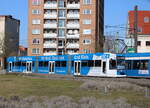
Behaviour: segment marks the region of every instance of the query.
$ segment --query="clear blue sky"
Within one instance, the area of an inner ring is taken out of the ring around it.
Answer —
[[[137,5],[139,6],[139,10],[150,10],[150,0],[105,0],[105,25],[116,25],[125,26],[125,25],[127,22],[127,14],[129,10],[133,10],[135,5]],[[11,15],[16,18],[21,20],[20,37],[20,44],[23,45],[27,46],[27,35],[28,29],[27,25],[28,17],[28,0],[1,0],[0,13],[2,15]],[[105,28],[105,34],[108,34],[113,35],[117,32],[115,31],[119,31],[120,35],[123,35],[124,29],[114,28]]]

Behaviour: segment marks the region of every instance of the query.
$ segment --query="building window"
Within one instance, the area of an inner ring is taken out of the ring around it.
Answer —
[[[32,50],[32,54],[40,54],[40,49],[38,48],[33,48]]]
[[[32,12],[32,14],[40,14],[41,12],[41,11],[37,9],[33,9]]]
[[[91,34],[91,29],[83,29],[83,34]]]
[[[89,9],[84,9],[83,12],[83,14],[91,14],[91,10]]]
[[[40,39],[36,39],[36,38],[32,40],[32,44],[40,44]]]
[[[41,0],[32,0],[32,5],[40,5],[41,4]]]
[[[58,5],[59,8],[61,8],[65,7],[65,1],[63,0],[59,0]]]
[[[40,34],[40,30],[38,29],[33,29],[32,31],[32,35],[33,34],[35,35]]]
[[[65,27],[65,20],[58,20],[58,26],[61,27]]]
[[[38,19],[33,19],[32,22],[32,24],[40,24],[40,20]]]
[[[141,41],[138,41],[137,44],[139,46],[141,46]]]
[[[63,29],[59,29],[58,32],[58,36],[60,37],[64,37],[65,35],[65,30]]]
[[[59,10],[58,15],[60,17],[66,17],[66,11],[64,10]]]
[[[84,39],[83,42],[83,44],[91,44],[91,40],[89,39]]]
[[[91,20],[87,19],[83,19],[83,24],[91,24]]]
[[[150,41],[146,41],[146,46],[150,46]]]
[[[83,53],[90,53],[90,50],[86,49],[83,49]]]
[[[149,23],[149,17],[144,17],[144,23]]]
[[[87,5],[90,4],[91,4],[92,0],[83,0],[83,4]]]
[[[142,27],[138,27],[138,32],[141,33],[142,31]]]

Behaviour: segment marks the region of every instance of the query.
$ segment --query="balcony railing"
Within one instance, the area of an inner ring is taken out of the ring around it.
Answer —
[[[68,43],[66,48],[79,48],[79,44],[77,43]]]
[[[79,53],[73,52],[68,51],[67,54],[72,55],[77,54]]]
[[[77,23],[78,24],[72,23],[68,23],[67,26],[67,28],[79,28],[81,26]]]
[[[80,15],[78,14],[67,14],[67,18],[70,19],[79,19]]]
[[[57,8],[57,4],[44,4],[44,9],[56,9]]]
[[[80,4],[69,4],[68,2],[67,7],[69,9],[79,9],[80,8]]]
[[[53,55],[57,55],[57,52],[44,52],[43,54],[44,56]]]
[[[56,48],[57,46],[57,44],[55,43],[44,43],[44,48]]]
[[[64,45],[60,45],[60,47],[58,44],[58,48],[64,48]]]
[[[79,38],[79,34],[67,34],[67,38],[72,39],[78,39]]]
[[[56,19],[57,18],[57,14],[44,14],[44,18],[47,19],[55,18]]]
[[[49,24],[44,24],[44,28],[57,28],[57,24],[55,23],[47,23]]]
[[[56,38],[57,36],[57,34],[55,33],[44,33],[44,38]]]

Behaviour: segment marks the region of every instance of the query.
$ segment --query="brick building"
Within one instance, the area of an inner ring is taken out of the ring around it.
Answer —
[[[102,52],[103,46],[103,39],[104,11],[104,0],[29,0],[29,4],[28,31],[28,55],[30,56],[37,55],[35,56],[46,55],[57,55],[68,54],[89,53]]]
[[[137,52],[150,52],[150,11],[138,11],[138,33],[137,42],[138,40],[137,44],[138,44],[137,48]],[[128,25],[130,29],[128,29],[128,33],[127,38],[130,39],[130,42],[128,41],[129,42],[128,45],[128,46],[131,45],[129,46],[134,46],[134,41],[133,37],[134,29],[134,11],[129,11],[128,16]]]

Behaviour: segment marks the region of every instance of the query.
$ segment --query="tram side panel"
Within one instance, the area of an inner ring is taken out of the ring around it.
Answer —
[[[68,59],[67,55],[57,55],[52,56],[42,56],[38,57],[38,73],[45,74],[59,74],[64,75],[68,74],[68,62],[67,64]]]
[[[130,54],[125,54],[117,55],[120,57],[125,59],[117,59],[120,60],[122,63],[123,61],[122,67],[123,67],[122,69],[118,69],[119,72],[121,73],[121,72],[126,74],[127,77],[150,77],[150,53],[134,53]]]
[[[35,57],[33,56],[26,56],[22,57],[8,57],[7,60],[8,66],[7,71],[10,72],[20,72],[27,73],[31,73],[35,71]]]
[[[145,60],[139,59],[141,60],[126,60],[126,67],[125,71],[127,76],[130,77],[150,77],[150,61],[149,60]]]
[[[95,54],[84,54],[72,55],[71,58],[71,73],[74,75],[89,76],[116,76],[117,74],[117,70],[115,69],[111,70],[110,68],[109,70],[109,62],[110,54],[101,53],[97,53]],[[116,61],[116,58],[113,59]]]

